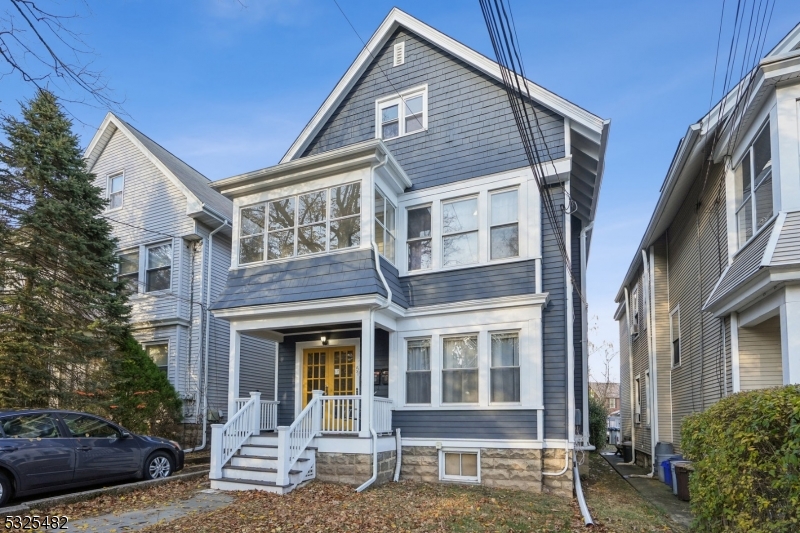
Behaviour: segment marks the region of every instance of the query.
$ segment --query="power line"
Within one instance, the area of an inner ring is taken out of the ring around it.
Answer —
[[[112,222],[124,225],[133,228],[151,233],[158,235],[174,238],[176,239],[181,238],[175,235],[170,234],[153,230],[125,222],[115,219],[103,214],[100,215],[100,216]]]

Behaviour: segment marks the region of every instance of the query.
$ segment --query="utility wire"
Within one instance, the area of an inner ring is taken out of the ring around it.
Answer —
[[[112,222],[120,224],[136,229],[159,235],[178,239],[178,236],[166,233],[153,230],[118,220],[103,214],[100,215],[100,216]]]

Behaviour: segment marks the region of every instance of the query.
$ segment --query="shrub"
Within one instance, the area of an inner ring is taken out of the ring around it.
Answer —
[[[161,371],[132,336],[126,335],[120,343],[121,353],[113,372],[113,381],[107,408],[111,418],[133,432],[171,438],[177,437],[182,417],[182,403],[177,393],[165,374]]]
[[[590,444],[595,446],[599,450],[605,446],[606,442],[607,427],[608,425],[607,419],[608,413],[606,407],[600,399],[590,395],[589,400],[589,434]]]
[[[685,457],[694,461],[695,471],[690,478],[691,505],[696,527],[700,531],[767,532],[800,532],[800,386],[794,385],[785,387],[740,393],[722,400],[703,413],[693,414],[685,420],[682,427],[682,445]]]

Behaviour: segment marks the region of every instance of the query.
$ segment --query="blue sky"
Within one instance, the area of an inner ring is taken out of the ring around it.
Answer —
[[[197,0],[192,2],[120,0],[109,2],[88,0],[88,9],[74,22],[86,42],[95,49],[94,67],[102,70],[123,105],[128,121],[213,180],[276,163],[360,51],[362,44],[331,0]],[[594,343],[609,341],[618,346],[618,331],[613,320],[614,297],[648,221],[673,152],[689,124],[697,121],[709,107],[722,0],[655,2],[526,2],[511,0],[527,72],[535,82],[612,122],[606,168],[590,258],[588,285],[590,314],[598,317],[590,338]],[[490,57],[491,47],[477,0],[420,1],[338,0],[365,41],[394,5]],[[800,20],[800,1],[778,0],[766,41],[768,50]],[[17,112],[16,101],[31,97],[31,87],[8,75],[0,80],[0,111]],[[82,143],[88,143],[106,110],[80,105],[70,105]],[[599,375],[599,361],[591,361]]]

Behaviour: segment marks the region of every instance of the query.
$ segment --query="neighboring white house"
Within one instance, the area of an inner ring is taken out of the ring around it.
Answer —
[[[132,311],[131,322],[132,333],[159,367],[166,373],[183,400],[185,422],[200,422],[208,409],[208,418],[216,420],[227,415],[229,325],[208,313],[208,306],[223,288],[230,263],[232,202],[210,188],[208,179],[120,118],[109,112],[84,153],[90,171],[96,175],[95,183],[110,201],[103,216],[111,223],[118,246],[120,262],[119,277],[130,282]],[[267,359],[274,356],[274,343],[249,338],[247,345]],[[263,373],[255,372],[245,384],[250,391],[265,387],[258,379]]]

